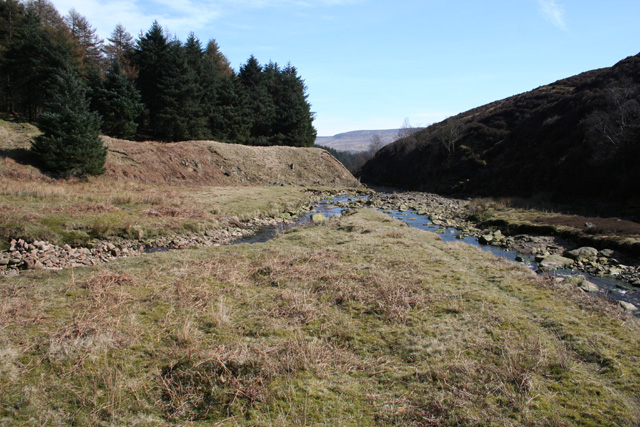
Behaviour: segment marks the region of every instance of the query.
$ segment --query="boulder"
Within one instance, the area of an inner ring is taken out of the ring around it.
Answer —
[[[635,305],[627,302],[621,301],[619,301],[619,304],[625,311],[630,312],[635,312],[639,310]]]
[[[614,253],[614,251],[610,249],[603,249],[603,250],[599,252],[599,256],[607,258],[609,258],[613,257]]]
[[[595,261],[598,256],[598,252],[596,248],[590,247],[583,247],[567,252],[564,255],[568,258],[578,261]]]
[[[321,213],[316,213],[311,216],[311,221],[314,223],[321,223],[325,221],[326,221],[326,217]]]
[[[571,259],[567,258],[557,255],[551,255],[546,257],[539,263],[541,268],[550,269],[554,269],[567,267],[572,265],[574,261]]]
[[[494,240],[494,235],[492,234],[486,234],[482,235],[478,238],[478,242],[483,245],[487,245],[488,244]]]
[[[586,280],[579,284],[579,288],[584,291],[590,293],[595,293],[599,291],[599,287],[593,283]]]

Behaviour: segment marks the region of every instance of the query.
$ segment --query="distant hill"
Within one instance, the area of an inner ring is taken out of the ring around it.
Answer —
[[[399,129],[388,129],[386,130],[361,130],[342,133],[332,136],[317,137],[315,143],[317,145],[328,147],[341,151],[360,152],[367,151],[371,143],[371,138],[375,135],[379,136],[384,145],[389,144],[398,138]]]
[[[361,179],[365,183],[447,193],[505,196],[541,196],[564,200],[605,200],[618,203],[638,202],[640,198],[640,55],[627,58],[612,67],[587,72],[465,112],[429,127],[383,148],[362,168]]]

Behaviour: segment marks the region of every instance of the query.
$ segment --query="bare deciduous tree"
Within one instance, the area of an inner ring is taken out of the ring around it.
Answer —
[[[459,120],[453,119],[451,118],[446,120],[440,134],[439,139],[442,144],[449,154],[452,155],[455,151],[456,146],[458,142],[462,137],[462,125]]]
[[[601,158],[606,158],[614,156],[624,150],[626,145],[635,143],[640,132],[640,103],[638,99],[638,91],[633,89],[630,85],[607,89],[607,108],[594,111],[585,121],[591,142]]]
[[[384,143],[379,135],[376,134],[371,137],[371,140],[368,149],[369,156],[372,158],[383,146],[384,148]]]
[[[398,132],[398,138],[396,139],[402,139],[411,136],[411,135],[419,130],[419,128],[416,128],[412,127],[408,118],[405,118],[403,123],[401,127]]]

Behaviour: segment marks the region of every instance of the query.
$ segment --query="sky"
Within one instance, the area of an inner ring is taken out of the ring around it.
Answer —
[[[63,16],[73,7],[88,20],[105,40],[119,22],[136,38],[157,20],[163,28],[184,42],[191,31],[205,44],[214,38],[236,71],[252,54],[263,64],[273,61],[283,66],[290,62],[305,81],[319,137],[350,131],[400,128],[406,120],[412,127],[422,127],[484,104],[526,91],[589,70],[611,66],[620,60],[640,52],[640,0],[289,0],[52,0]]]

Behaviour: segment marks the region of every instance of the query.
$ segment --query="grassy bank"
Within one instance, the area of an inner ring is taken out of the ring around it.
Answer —
[[[13,238],[21,238],[28,241],[43,240],[58,244],[86,245],[93,239],[112,239],[117,238],[146,239],[179,233],[198,232],[219,228],[221,224],[231,219],[243,221],[255,218],[274,217],[297,212],[306,207],[323,189],[310,190],[303,187],[286,186],[244,187],[219,187],[199,185],[166,186],[152,185],[131,181],[117,181],[105,178],[97,178],[89,182],[5,179],[0,182],[0,250]]]
[[[488,199],[478,198],[468,204],[468,214],[471,219],[477,222],[479,226],[497,226],[512,234],[525,233],[560,236],[584,246],[593,246],[599,249],[614,249],[640,256],[640,224],[634,221],[608,216],[567,214],[563,212],[562,207],[558,208],[552,205],[528,207],[526,201],[505,199]]]
[[[445,244],[434,234],[413,230],[370,209],[338,220],[288,233],[268,243],[170,252],[125,259],[100,267],[52,272],[31,272],[15,278],[0,278],[0,420],[8,424],[47,425],[292,425],[586,425],[636,425],[639,418],[640,359],[639,323],[614,306],[573,289],[552,286],[523,268],[461,243]]]

